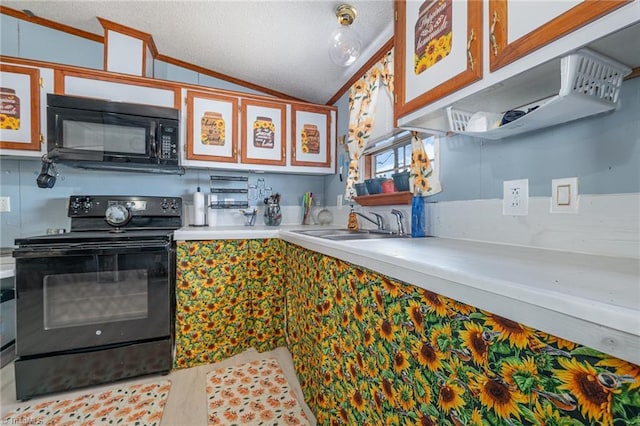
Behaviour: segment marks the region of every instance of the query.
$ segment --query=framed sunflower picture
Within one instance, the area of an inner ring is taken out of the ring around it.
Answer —
[[[242,99],[241,109],[242,121],[241,126],[242,130],[241,161],[248,164],[286,165],[285,149],[286,145],[286,104],[256,99]]]
[[[398,96],[397,113],[399,117],[416,110],[469,84],[482,78],[482,45],[483,35],[482,12],[483,2],[471,0],[396,0],[397,17],[395,31],[395,56],[394,60],[396,71],[395,89]]]
[[[187,91],[187,141],[186,158],[192,160],[199,160],[225,162],[237,162],[237,124],[238,98],[211,93]]]
[[[39,84],[40,74],[38,68],[29,68],[4,64],[0,64],[0,80],[2,84],[0,91],[0,148],[39,151],[41,142],[40,137],[41,130],[40,121],[40,101]]]
[[[292,104],[292,139],[291,164],[299,166],[309,166],[326,167],[330,166],[330,131],[331,121],[330,112],[319,110],[311,106]]]

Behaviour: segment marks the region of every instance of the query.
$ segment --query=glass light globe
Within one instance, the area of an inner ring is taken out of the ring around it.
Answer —
[[[332,61],[337,65],[345,67],[349,66],[354,63],[361,53],[361,43],[356,33],[349,26],[344,26],[334,31],[331,35],[329,50],[329,55]]]

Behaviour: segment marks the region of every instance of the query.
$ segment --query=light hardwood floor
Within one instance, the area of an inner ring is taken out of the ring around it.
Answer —
[[[120,386],[123,383],[151,383],[167,378],[171,381],[171,388],[164,411],[161,426],[206,426],[207,422],[206,392],[205,388],[206,374],[212,370],[243,364],[257,359],[275,358],[285,375],[291,388],[313,426],[316,422],[315,418],[303,399],[302,391],[294,371],[293,362],[289,351],[282,347],[269,352],[259,353],[253,349],[248,349],[242,353],[214,364],[172,371],[168,376],[154,375],[125,381],[44,396],[22,403],[16,400],[13,361],[0,370],[1,392],[1,410],[2,414],[21,405],[31,405],[35,402],[69,398],[101,390]]]

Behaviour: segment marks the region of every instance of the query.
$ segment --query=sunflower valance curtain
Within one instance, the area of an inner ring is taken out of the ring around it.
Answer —
[[[347,144],[350,160],[346,187],[345,198],[351,200],[356,194],[354,185],[359,179],[359,169],[361,156],[366,147],[373,128],[379,90],[386,89],[393,97],[394,79],[393,48],[387,54],[350,88],[349,95],[349,127]]]
[[[441,185],[438,178],[435,174],[431,163],[424,147],[424,144],[418,133],[414,131],[411,134],[411,168],[410,177],[411,189],[414,195],[429,196],[441,192]]]

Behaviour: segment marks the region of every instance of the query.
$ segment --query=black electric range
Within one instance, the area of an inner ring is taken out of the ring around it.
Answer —
[[[68,211],[71,222],[70,232],[16,239],[13,255],[16,259],[16,314],[17,320],[15,373],[17,398],[23,400],[37,395],[68,390],[153,373],[168,373],[172,365],[172,357],[175,298],[175,245],[171,234],[182,225],[182,200],[178,197],[114,196],[82,196],[70,196]]]

